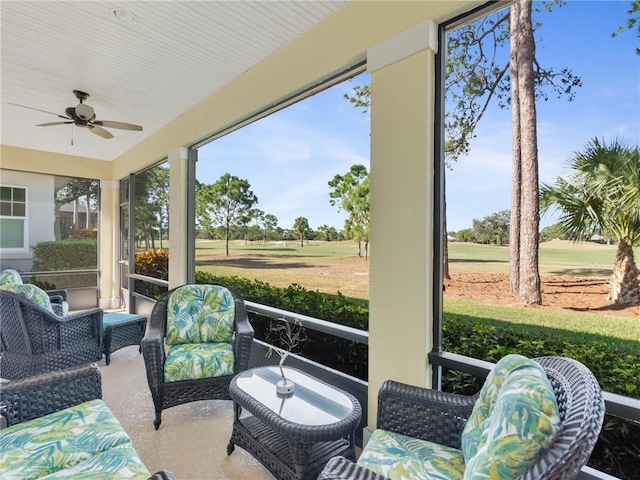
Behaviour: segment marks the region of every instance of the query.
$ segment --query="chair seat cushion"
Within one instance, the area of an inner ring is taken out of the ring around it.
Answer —
[[[499,478],[503,480],[514,479],[526,472],[529,468],[551,444],[561,425],[558,407],[554,392],[545,372],[538,363],[520,355],[508,355],[498,362],[486,380],[463,431],[461,441],[467,469],[464,479],[480,479]]]
[[[232,343],[206,343],[171,345],[167,354],[164,367],[164,382],[169,382],[226,376],[234,373],[235,359]]]
[[[461,451],[453,448],[388,431],[377,429],[372,434],[358,461],[358,465],[393,480],[462,480],[465,469],[464,457]]]
[[[43,477],[52,478],[94,479],[99,478],[119,479],[123,478],[146,479],[150,474],[135,452],[127,435],[111,412],[102,400],[93,400],[60,411],[3,429],[0,435],[0,478],[29,480]]]
[[[234,332],[235,302],[232,294],[227,288],[216,285],[186,285],[176,289],[170,296],[167,307],[166,343],[170,345],[201,343],[210,343],[228,342],[232,340]]]

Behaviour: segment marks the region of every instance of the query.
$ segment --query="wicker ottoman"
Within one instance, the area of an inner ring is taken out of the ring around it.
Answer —
[[[139,345],[145,333],[146,328],[147,318],[141,315],[124,313],[105,313],[103,317],[103,341],[106,364],[109,365],[110,361],[110,354],[115,351],[129,345]]]

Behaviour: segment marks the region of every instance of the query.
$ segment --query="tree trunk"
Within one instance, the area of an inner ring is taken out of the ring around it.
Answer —
[[[225,226],[225,256],[229,256],[229,235],[230,229],[229,222],[227,222]]]
[[[368,251],[369,241],[367,238],[365,241],[365,261],[368,260]]]
[[[532,0],[519,0],[518,25],[519,33],[518,38],[522,40],[517,46],[518,80],[518,90],[520,117],[521,180],[520,266],[520,279],[518,293],[520,304],[541,304],[540,279],[538,269],[539,190],[537,139],[537,126],[533,62],[535,53],[535,44],[532,25]]]
[[[78,205],[78,199],[73,200],[73,222],[72,234],[76,233],[78,229],[78,220],[79,216]]]
[[[86,210],[85,227],[86,229],[90,229],[91,222],[90,207],[90,195],[88,192],[85,198],[86,200]]]
[[[616,256],[616,260],[609,283],[610,291],[608,296],[608,300],[616,304],[623,305],[635,305],[640,304],[640,287],[638,278],[639,272],[635,262],[633,248],[631,243],[627,238],[619,242]]]
[[[510,68],[511,76],[512,134],[512,186],[509,241],[510,251],[509,292],[518,294],[520,279],[520,247],[521,187],[521,131],[518,80],[518,48],[521,42],[521,30],[518,26],[519,20],[520,3],[514,3],[511,8],[510,14],[511,36]]]

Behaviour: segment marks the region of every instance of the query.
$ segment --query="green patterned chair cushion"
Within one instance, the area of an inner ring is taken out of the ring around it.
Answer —
[[[478,480],[498,478],[502,480],[514,479],[525,472],[553,441],[561,423],[557,403],[553,389],[542,367],[534,361],[520,355],[508,355],[499,361],[486,379],[472,413],[463,430],[461,443],[466,465],[465,480]]]
[[[424,480],[462,480],[465,469],[464,457],[461,451],[453,448],[388,431],[377,429],[373,433],[358,460],[358,465],[393,480],[419,479]]]
[[[16,293],[32,301],[52,313],[60,314],[55,312],[54,311],[50,299],[46,292],[33,284],[20,284],[13,283],[9,284],[4,284],[0,285],[0,289]]]
[[[167,325],[165,342],[170,345],[204,343],[211,342],[215,343],[232,341],[234,332],[235,305],[233,296],[229,290],[221,286],[209,285],[187,285],[177,289],[170,297],[167,307]]]
[[[224,376],[234,374],[235,358],[232,343],[221,342],[223,343],[207,343],[172,345],[168,351],[164,366],[164,376],[165,382],[171,382]]]
[[[0,275],[0,285],[11,284],[23,284],[22,279],[20,275],[16,270],[12,269],[4,269]]]
[[[7,480],[13,479],[30,480],[44,477],[48,479],[66,478],[81,479],[146,479],[151,475],[133,449],[129,438],[111,412],[102,400],[93,400],[60,411],[3,429],[0,435],[0,478]]]

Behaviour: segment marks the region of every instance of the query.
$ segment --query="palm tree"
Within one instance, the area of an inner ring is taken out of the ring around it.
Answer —
[[[560,222],[573,239],[577,240],[594,233],[599,233],[610,238],[614,238],[619,243],[610,284],[609,300],[617,304],[630,305],[640,304],[639,272],[634,259],[633,246],[640,242],[640,150],[638,146],[629,147],[616,138],[608,145],[595,138],[588,142],[583,152],[575,153],[568,163],[573,171],[568,179],[558,178],[553,186],[544,184],[541,188],[541,208],[543,213],[555,206],[560,212]]]

